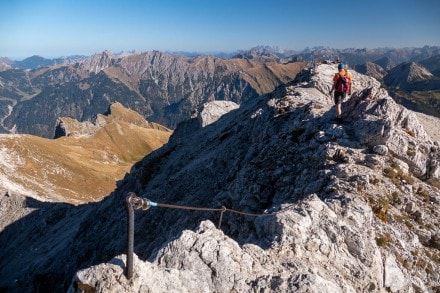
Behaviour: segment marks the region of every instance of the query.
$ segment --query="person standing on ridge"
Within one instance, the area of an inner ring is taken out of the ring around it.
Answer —
[[[351,94],[351,79],[349,79],[344,69],[344,64],[340,63],[338,66],[338,73],[335,74],[333,78],[333,85],[330,91],[330,96],[334,92],[334,100],[336,107],[336,119],[338,124],[342,124],[342,112],[341,105],[347,94],[347,93]],[[351,73],[350,76],[351,78]]]

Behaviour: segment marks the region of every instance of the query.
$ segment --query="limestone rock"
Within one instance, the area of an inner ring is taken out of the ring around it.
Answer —
[[[142,127],[171,132],[172,131],[163,126],[155,123],[148,123],[143,116],[136,112],[126,108],[116,101],[110,105],[106,113],[97,115],[95,123],[88,121],[80,122],[77,120],[67,117],[62,117],[58,118],[54,138],[58,138],[64,136],[69,136],[78,138],[83,137],[90,137],[96,134],[96,132],[107,124],[119,121],[125,122]]]
[[[388,152],[388,148],[384,145],[376,145],[374,146],[373,147],[373,151],[378,154],[382,155],[386,155]]]
[[[396,258],[391,255],[390,255],[386,257],[384,271],[385,287],[390,289],[392,293],[393,292],[398,292],[402,290],[406,287],[407,283],[404,275],[398,266],[395,259]]]
[[[80,122],[74,119],[67,117],[62,117],[57,119],[56,127],[55,132],[54,138],[57,138],[65,136],[78,137],[89,137],[94,135],[99,128],[99,127],[92,123],[88,121],[84,122]]]
[[[239,105],[231,101],[212,101],[214,102],[205,103],[202,107],[197,117],[201,126],[204,127],[216,121],[223,115],[235,109],[239,108]]]

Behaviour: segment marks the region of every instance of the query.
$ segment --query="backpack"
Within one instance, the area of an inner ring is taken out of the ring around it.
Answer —
[[[336,82],[335,91],[336,92],[345,92],[343,93],[349,92],[350,85],[350,81],[346,75],[343,75],[339,73],[339,77]]]

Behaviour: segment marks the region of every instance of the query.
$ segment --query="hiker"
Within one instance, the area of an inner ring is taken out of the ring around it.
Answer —
[[[351,74],[347,75],[344,69],[344,64],[340,63],[338,66],[338,73],[335,74],[333,80],[333,85],[329,93],[330,95],[334,92],[334,100],[336,107],[336,119],[338,124],[342,124],[342,112],[341,105],[347,94],[351,94]]]

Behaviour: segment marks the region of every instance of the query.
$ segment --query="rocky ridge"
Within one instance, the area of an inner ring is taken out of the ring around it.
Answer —
[[[171,130],[159,124],[145,120],[139,113],[127,109],[117,102],[111,104],[107,112],[103,114],[98,114],[95,123],[88,121],[83,122],[67,117],[62,117],[58,118],[55,133],[55,138],[66,136],[78,138],[87,137],[93,137],[104,126],[113,122],[123,122],[130,123],[131,125],[149,129],[154,129],[171,133]]]
[[[359,72],[375,78],[380,81],[388,90],[390,95],[396,102],[413,111],[430,115],[440,118],[439,108],[440,110],[440,77],[438,74],[439,60],[439,54],[432,57],[419,62],[421,63],[409,62],[405,62],[393,67],[389,62],[388,58],[381,58],[384,60],[378,60],[374,63],[368,62],[364,64],[353,66]]]
[[[0,287],[27,289],[31,286],[48,289],[63,288],[73,292],[85,287],[100,292],[147,292],[190,291],[213,292],[233,291],[362,292],[436,292],[440,287],[439,264],[440,255],[439,214],[435,207],[439,204],[440,158],[439,143],[431,138],[413,113],[396,104],[375,79],[353,72],[354,90],[352,97],[343,103],[344,123],[341,127],[334,123],[335,114],[331,98],[328,93],[336,66],[321,65],[302,72],[292,84],[279,87],[272,93],[247,102],[211,123],[204,123],[199,115],[179,125],[167,144],[154,152],[135,165],[116,191],[102,202],[75,207],[44,206],[45,213],[34,212],[10,226],[0,235]],[[210,222],[218,223],[219,213],[154,208],[136,213],[135,242],[135,272],[133,280],[127,281],[123,275],[126,227],[124,202],[127,192],[134,192],[154,201],[180,205],[217,208],[222,206],[239,211],[264,215],[256,217],[225,212],[220,229]],[[32,236],[32,246],[25,240],[26,232],[15,232],[26,223],[32,223],[28,230],[44,228],[45,234]],[[51,220],[57,224],[42,223],[48,215],[54,214],[63,207],[65,216]],[[47,247],[52,239],[64,239],[58,246]]]

